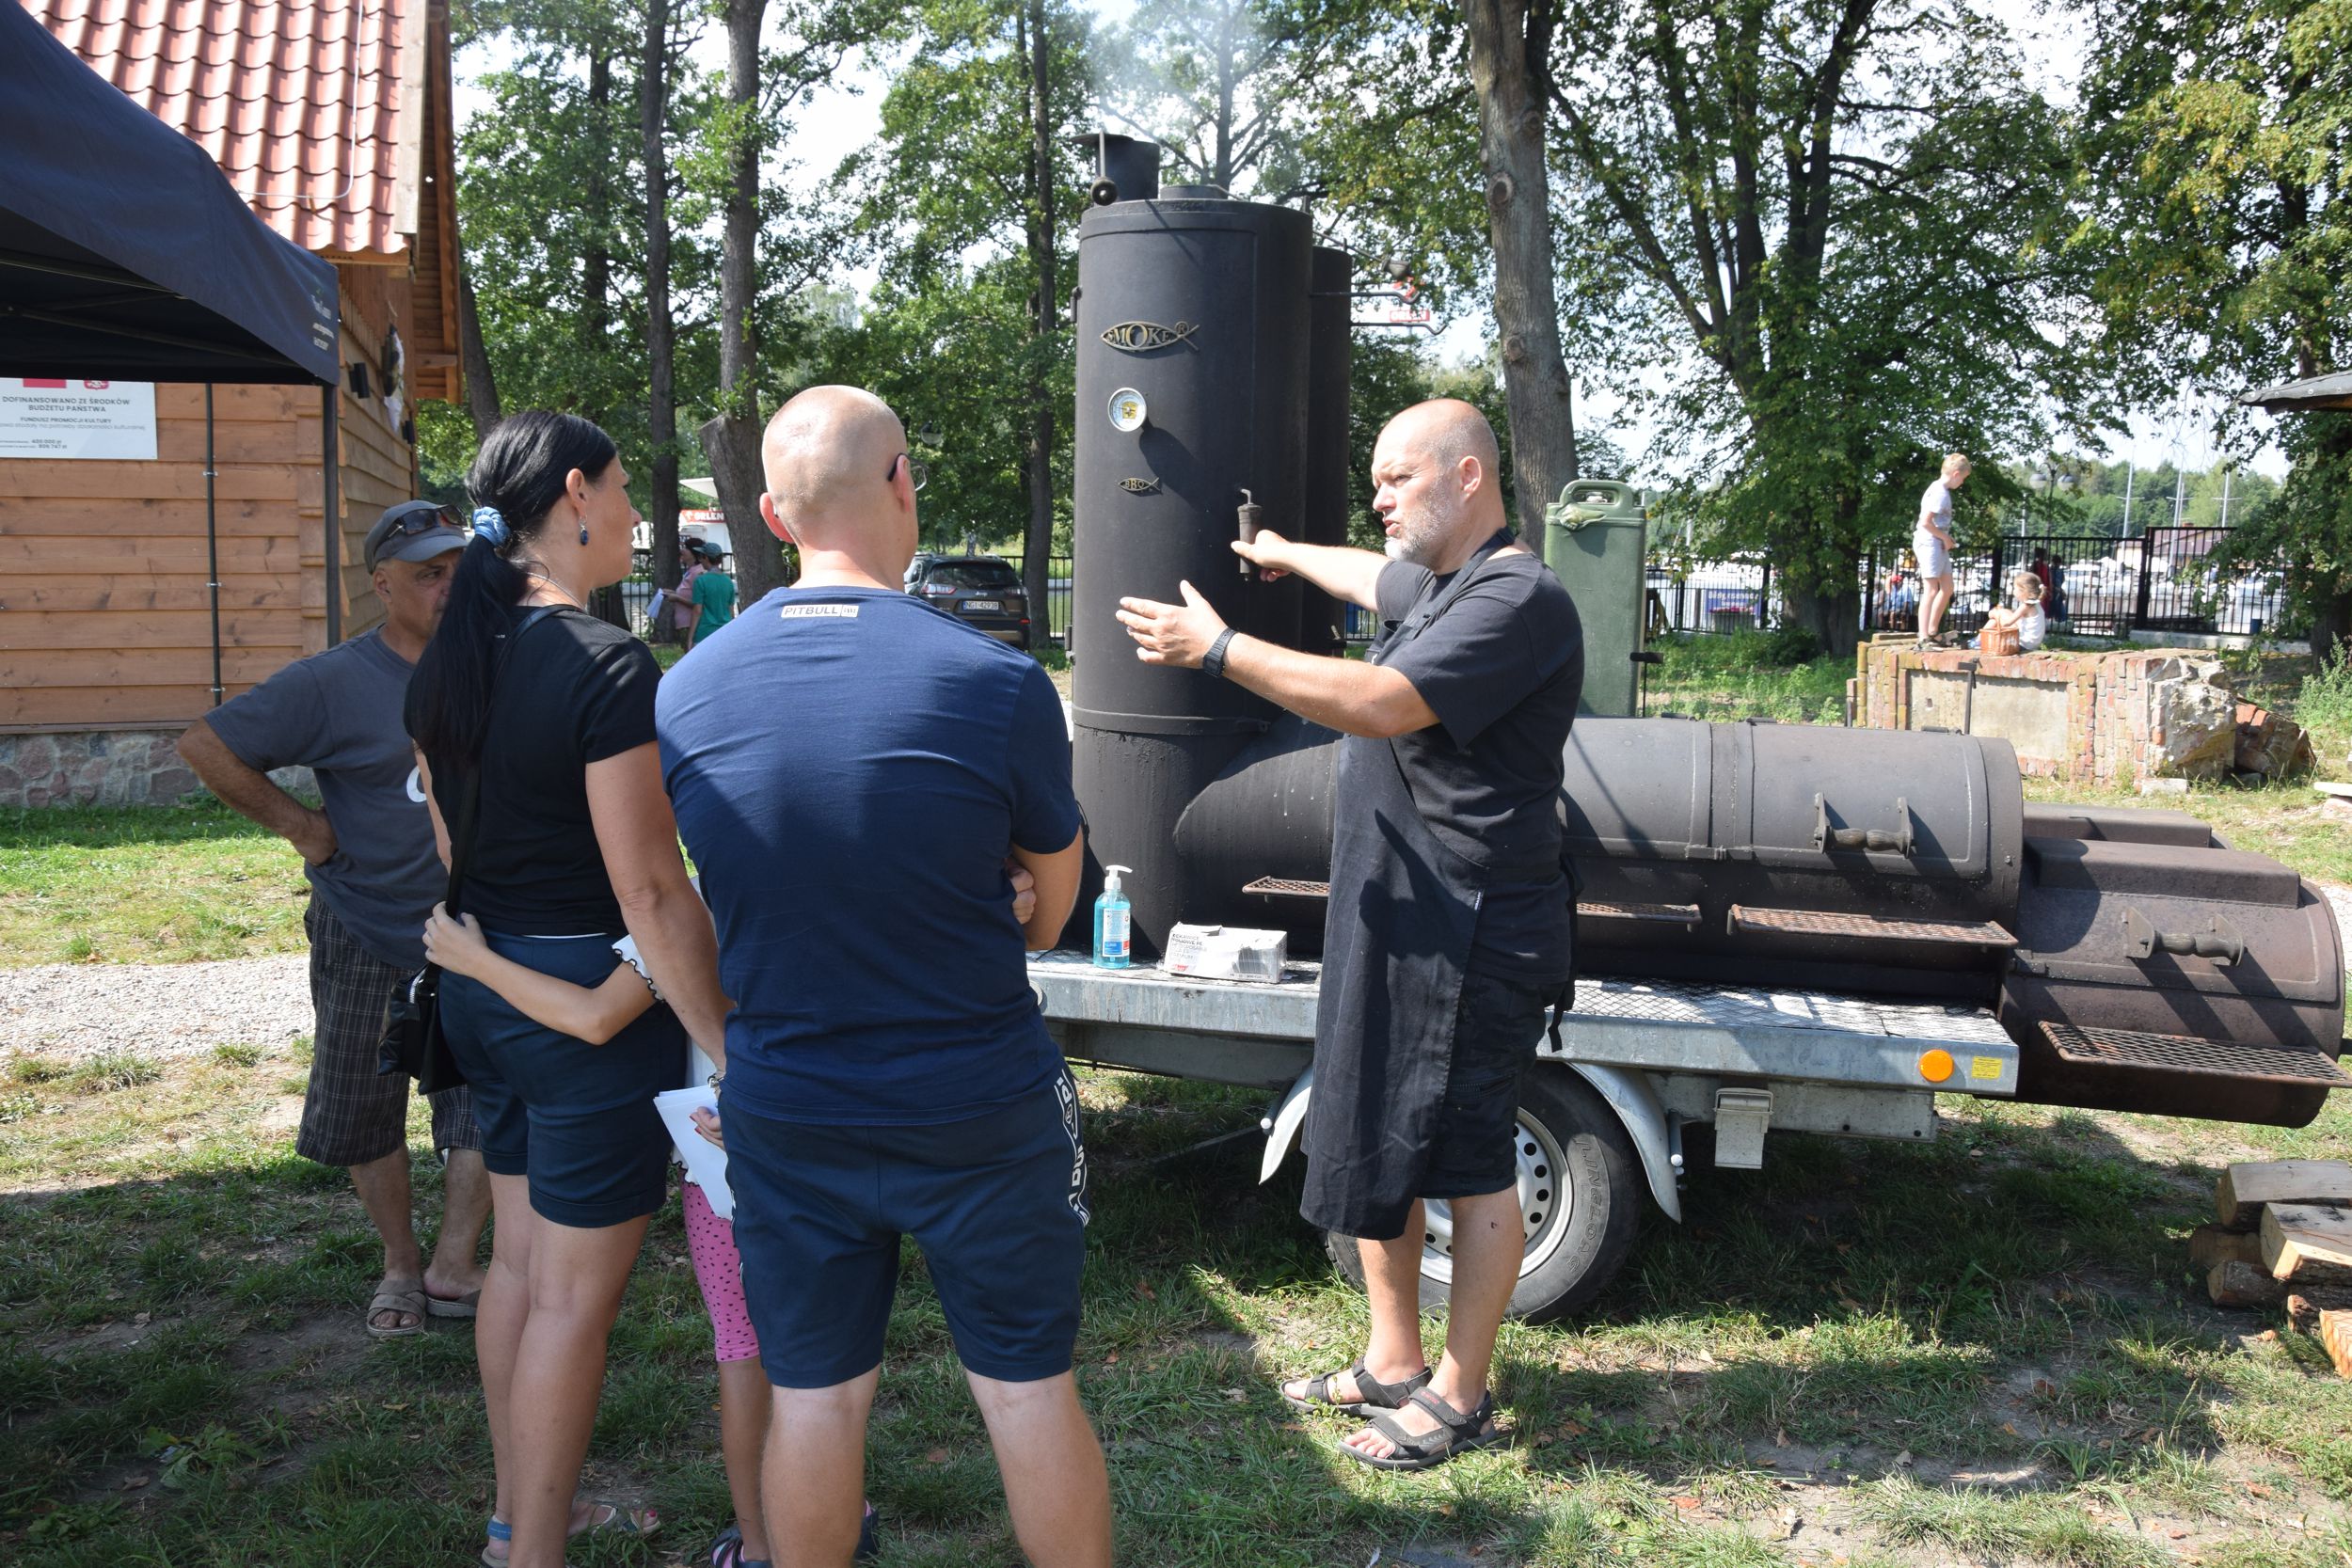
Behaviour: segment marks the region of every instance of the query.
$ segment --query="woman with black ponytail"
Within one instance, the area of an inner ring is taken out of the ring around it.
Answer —
[[[561,1568],[566,1536],[589,1528],[650,1528],[651,1515],[574,1499],[603,1381],[607,1338],[649,1218],[666,1200],[669,1143],[651,1100],[683,1082],[687,1035],[723,1064],[725,999],[718,990],[712,927],[684,871],[654,742],[655,660],[644,644],[583,610],[591,593],[628,575],[637,515],[612,440],[590,420],[533,411],[508,418],[488,435],[469,473],[474,533],[458,564],[446,612],[411,681],[406,710],[444,847],[463,863],[456,899],[495,953],[539,973],[594,987],[612,973],[614,942],[627,930],[672,1006],[651,1008],[608,1042],[596,1046],[535,1023],[477,981],[445,972],[440,990],[442,1024],[472,1090],[493,1191],[494,1247],[475,1334],[498,1477],[485,1562]]]

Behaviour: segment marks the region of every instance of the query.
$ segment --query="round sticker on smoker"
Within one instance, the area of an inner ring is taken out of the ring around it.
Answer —
[[[1108,404],[1109,420],[1114,428],[1123,433],[1131,433],[1140,428],[1146,421],[1148,407],[1144,395],[1133,388],[1123,388],[1111,394]]]

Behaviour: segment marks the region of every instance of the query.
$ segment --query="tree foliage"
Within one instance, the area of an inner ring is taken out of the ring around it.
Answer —
[[[2343,0],[2194,0],[2165,6],[2101,0],[2093,8],[2097,63],[2086,85],[2086,155],[2096,207],[2073,242],[2094,264],[2106,348],[2125,374],[2233,397],[2249,387],[2343,370],[2352,305],[2344,281],[2352,252],[2352,187],[2347,187],[2347,131],[2352,129],[2352,5]],[[2352,630],[2352,511],[2345,506],[2346,418],[2339,413],[2291,417],[2284,443],[2296,463],[2284,493],[2233,534],[2227,559],[2248,564],[2284,555],[2290,590],[2322,656]]]

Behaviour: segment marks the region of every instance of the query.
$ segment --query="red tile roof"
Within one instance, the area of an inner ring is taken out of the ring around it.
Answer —
[[[390,258],[407,252],[418,230],[421,150],[425,126],[427,0],[21,0],[32,14],[125,94],[205,148],[257,213],[292,242],[330,258]]]

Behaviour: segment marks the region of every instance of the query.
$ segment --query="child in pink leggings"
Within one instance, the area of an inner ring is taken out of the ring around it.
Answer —
[[[713,1542],[708,1559],[714,1568],[769,1568],[770,1552],[760,1506],[760,1468],[772,1402],[748,1314],[731,1222],[719,1217],[700,1186],[689,1180],[683,1187],[685,1223],[697,1282],[714,1329],[720,1385],[723,1457],[738,1520]],[[473,978],[536,1022],[593,1044],[611,1038],[658,1000],[636,962],[633,944],[615,943],[618,960],[612,975],[593,990],[530,970],[491,951],[470,914],[453,921],[437,904],[424,932],[428,957],[445,970]],[[875,1513],[867,1504],[856,1554],[861,1561],[878,1556]],[[708,1059],[694,1051],[691,1083],[701,1083],[712,1069]],[[485,1552],[485,1563],[502,1563],[504,1554]],[[493,1544],[500,1538],[503,1521],[492,1520]]]

